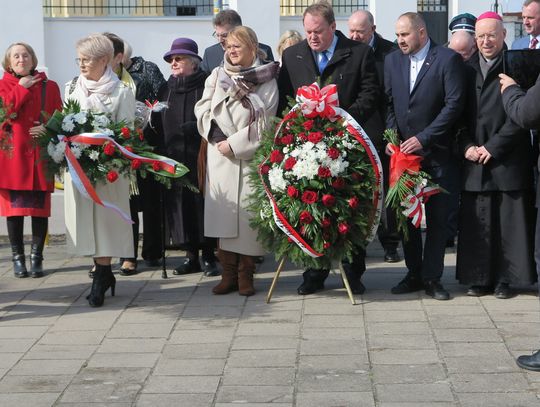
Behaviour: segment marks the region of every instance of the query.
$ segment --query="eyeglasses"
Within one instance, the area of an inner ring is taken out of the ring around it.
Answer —
[[[212,35],[214,38],[219,39],[223,39],[227,38],[228,34],[228,32],[221,33],[217,33],[215,30]]]
[[[490,41],[494,41],[497,37],[497,34],[495,33],[487,33],[489,34],[484,34],[478,35],[477,34],[476,39],[480,41],[485,41],[486,39]]]
[[[92,58],[75,58],[75,61],[76,65],[88,65],[92,64],[93,60]]]

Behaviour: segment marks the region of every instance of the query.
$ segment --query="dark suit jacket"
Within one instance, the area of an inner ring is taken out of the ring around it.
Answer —
[[[400,52],[392,52],[385,58],[384,71],[385,88],[388,99],[387,127],[397,129],[399,136],[403,140],[416,136],[422,145],[423,149],[419,154],[425,156],[421,166],[435,178],[439,178],[447,174],[449,161],[451,157],[451,147],[453,140],[454,124],[460,117],[463,110],[465,96],[464,65],[461,56],[450,49],[437,45],[431,40],[431,45],[424,63],[418,75],[412,92],[410,92],[410,57]]]
[[[461,169],[462,179],[462,189],[470,192],[512,191],[528,189],[532,186],[532,155],[530,141],[530,132],[518,126],[505,114],[500,89],[500,82],[498,76],[503,70],[502,57],[491,67],[484,80],[482,75],[479,62],[480,54],[476,53],[467,63],[468,92],[467,97],[468,101],[466,114],[467,118],[467,123],[465,131],[461,131],[459,137],[460,149],[463,157],[466,150],[472,146],[485,146],[492,156],[491,160],[484,165],[467,160],[463,160]]]
[[[363,126],[369,118],[377,109],[380,93],[373,54],[370,46],[346,38],[341,32],[336,31],[338,39],[335,51],[322,74],[320,74],[311,50],[306,40],[285,49],[282,56],[282,65],[278,79],[278,85],[280,93],[280,101],[277,114],[282,114],[283,109],[287,107],[287,96],[294,97],[299,87],[312,84],[320,76],[320,83],[324,85],[331,83],[337,85],[340,107],[344,109]],[[370,133],[369,129],[365,128],[368,136]]]
[[[388,100],[384,91],[384,60],[387,54],[394,51],[398,48],[396,44],[381,37],[379,34],[375,33],[375,37],[373,46],[376,68],[381,91],[380,100],[377,111],[370,118],[367,122],[364,127],[366,131],[381,154],[384,154],[384,146],[383,133],[386,127],[385,123]]]
[[[224,50],[219,42],[205,49],[201,65],[201,69],[209,73],[223,62],[224,54]],[[266,61],[273,61],[274,59],[271,48],[265,44],[259,43],[259,47],[266,55]]]

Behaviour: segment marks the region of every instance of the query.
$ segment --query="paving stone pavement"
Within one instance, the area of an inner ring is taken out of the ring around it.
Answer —
[[[11,407],[91,407],[105,406],[268,407],[423,407],[540,406],[540,374],[518,369],[514,360],[517,354],[528,353],[540,346],[539,302],[534,287],[521,287],[517,297],[501,301],[490,296],[475,298],[464,296],[465,288],[454,281],[455,252],[447,252],[444,284],[451,291],[452,301],[437,302],[421,293],[393,296],[388,290],[404,276],[404,262],[389,265],[381,261],[382,251],[376,243],[368,250],[367,294],[357,297],[358,306],[351,306],[337,274],[329,276],[327,290],[302,298],[295,293],[302,271],[289,264],[284,270],[270,305],[264,302],[276,264],[269,255],[256,274],[257,295],[247,298],[236,295],[214,296],[210,289],[220,277],[206,278],[199,274],[161,279],[161,269],[141,268],[139,274],[129,277],[117,276],[116,297],[107,296],[104,308],[90,308],[85,298],[91,285],[87,273],[91,259],[67,257],[61,240],[56,239],[45,250],[47,275],[40,279],[14,279],[7,243],[0,244],[0,406]],[[169,270],[181,262],[181,252],[169,252]]]

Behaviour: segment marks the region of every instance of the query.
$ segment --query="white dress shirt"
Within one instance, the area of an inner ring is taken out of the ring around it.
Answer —
[[[417,53],[410,55],[410,91],[411,93],[416,82],[417,77],[424,63],[428,53],[430,46],[430,41],[429,38],[427,42]]]

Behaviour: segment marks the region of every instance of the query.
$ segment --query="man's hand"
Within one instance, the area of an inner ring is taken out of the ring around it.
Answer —
[[[503,93],[506,88],[513,85],[517,85],[517,84],[514,79],[505,74],[501,73],[499,75],[501,87],[501,93]]]
[[[414,136],[401,143],[400,148],[401,152],[408,154],[412,154],[420,150],[423,148],[416,136]]]
[[[479,163],[486,165],[489,160],[490,160],[492,156],[484,146],[481,146],[476,148],[476,150],[479,156]]]
[[[472,146],[468,148],[465,153],[465,158],[470,161],[476,162],[478,161],[480,157],[477,151],[477,146]]]
[[[385,148],[385,153],[389,156],[393,155],[394,153],[394,145],[388,142]]]

